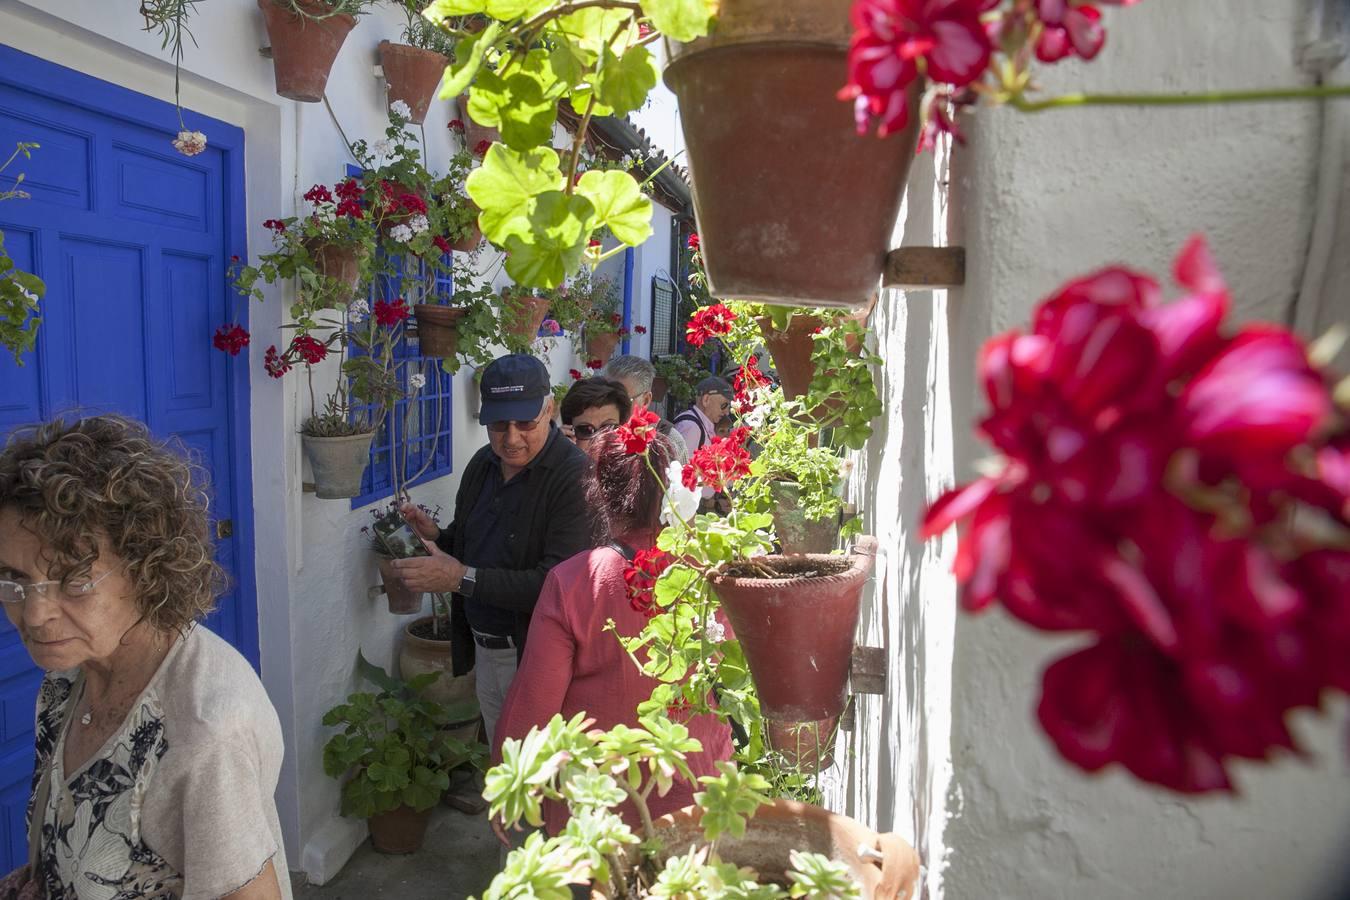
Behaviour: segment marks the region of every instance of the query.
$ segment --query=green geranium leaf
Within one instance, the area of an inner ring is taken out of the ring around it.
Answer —
[[[584,115],[586,108],[594,96],[593,89],[587,87],[574,90],[568,99],[574,110],[579,116]],[[592,116],[608,116],[613,115],[613,109],[597,101],[592,110]]]
[[[715,0],[643,0],[643,10],[649,16],[654,27],[672,40],[686,42],[708,34],[717,6]]]
[[[640,246],[652,233],[652,201],[643,195],[633,177],[624,172],[614,170],[602,171],[591,170],[585,173],[578,184],[576,192],[590,200],[595,209],[596,217],[595,227],[608,227],[616,239],[630,246]]]
[[[528,202],[529,231],[525,234],[513,233],[508,235],[504,245],[507,252],[506,271],[519,284],[533,287],[556,288],[580,265],[594,219],[595,208],[587,198],[554,190],[540,194]]]
[[[482,165],[471,174],[465,184],[470,198],[480,207],[479,226],[490,241],[503,246],[511,235],[524,237],[530,234],[530,220],[526,206],[532,198],[547,191],[560,189],[563,181],[557,154],[550,147],[540,147],[521,153],[500,144],[494,144],[488,151]]]
[[[598,57],[594,51],[588,50],[579,43],[561,36],[549,56],[549,65],[557,80],[568,85],[574,85],[584,81],[590,68],[594,65]]]
[[[508,21],[518,18],[531,18],[553,5],[551,0],[486,0],[486,12],[494,18],[504,21]]]
[[[433,0],[421,13],[425,18],[438,25],[447,18],[482,13],[487,11],[487,0]]]
[[[528,53],[518,69],[505,78],[503,100],[498,109],[502,139],[507,145],[520,150],[526,150],[550,143],[557,116],[557,100],[561,93],[558,79],[552,68],[549,53],[543,50],[533,50]],[[474,109],[471,97],[470,108]]]
[[[565,36],[592,54],[592,64],[609,40],[616,32],[625,20],[631,18],[632,13],[623,9],[608,9],[592,6],[561,17],[550,24],[550,31]]]
[[[625,51],[621,58],[605,47],[601,68],[597,73],[596,88],[598,99],[614,110],[613,114],[622,116],[641,107],[658,80],[659,72],[654,58],[645,46],[634,46]]]
[[[440,94],[440,99],[453,99],[463,92],[481,71],[487,49],[493,45],[502,29],[500,22],[493,21],[481,32],[470,35],[460,40],[456,47],[454,59],[443,82]]]
[[[501,125],[503,109],[511,103],[507,82],[491,69],[482,69],[468,94],[467,114],[473,121],[485,126],[497,128]]]

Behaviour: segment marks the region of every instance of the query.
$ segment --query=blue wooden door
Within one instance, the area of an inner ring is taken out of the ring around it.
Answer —
[[[221,122],[190,114],[190,122],[208,134],[209,149],[192,159],[179,154],[169,145],[177,126],[174,107],[0,46],[0,149],[6,155],[19,140],[40,143],[31,160],[21,161],[31,199],[0,203],[5,247],[19,268],[38,274],[47,284],[37,347],[17,366],[11,355],[0,351],[0,440],[16,426],[62,415],[116,412],[144,421],[157,436],[178,438],[210,476],[218,557],[232,577],[232,588],[207,623],[258,666],[258,637],[252,562],[246,354],[233,360],[210,346],[213,331],[238,305],[226,281],[229,255],[242,254],[242,132]],[[40,676],[7,620],[0,625],[0,873],[21,863],[27,850],[23,822],[31,772],[34,695]]]

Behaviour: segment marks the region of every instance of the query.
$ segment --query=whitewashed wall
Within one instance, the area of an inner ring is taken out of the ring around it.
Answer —
[[[321,747],[331,732],[320,723],[324,712],[358,687],[352,671],[358,648],[379,665],[391,665],[404,618],[388,615],[383,597],[370,600],[366,591],[380,579],[358,529],[369,521],[368,509],[352,510],[347,501],[322,501],[300,490],[309,470],[303,465],[298,429],[308,411],[308,395],[295,375],[279,382],[265,375],[260,358],[268,344],[284,342],[279,328],[290,290],[278,287],[249,309],[253,356],[237,360],[251,371],[256,558],[263,680],[281,718],[287,751],[277,798],[290,862],[319,883],[333,876],[365,835],[365,822],[338,817],[338,783],[321,772]],[[296,104],[275,95],[272,63],[257,52],[267,42],[256,0],[213,0],[199,5],[189,23],[200,45],[188,48],[183,77],[183,106],[242,127],[246,134],[247,219],[250,256],[271,246],[262,220],[294,214],[310,184],[336,182],[350,160],[334,122],[322,104]],[[155,36],[142,32],[134,3],[95,0],[10,0],[0,5],[0,39],[27,52],[171,103],[174,73]],[[386,124],[383,82],[373,74],[380,39],[399,40],[402,15],[383,7],[362,19],[342,48],[326,90],[342,129],[351,140],[381,138]],[[487,438],[471,415],[474,381],[466,370],[455,377],[453,406],[454,474],[413,489],[414,500],[444,507],[443,520],[450,518],[459,471]],[[425,122],[426,156],[437,170],[454,150],[445,124],[457,114],[450,103],[435,102]],[[569,342],[559,340],[546,358],[555,383],[569,383],[568,369],[577,364]],[[658,208],[657,230],[670,215]]]
[[[1235,766],[1238,796],[1189,799],[1142,786],[1117,771],[1090,778],[1061,762],[1033,720],[1041,668],[1075,641],[1045,639],[997,611],[983,617],[953,616],[954,586],[938,574],[954,538],[922,550],[913,543],[919,512],[939,486],[974,476],[973,462],[988,452],[968,429],[984,408],[974,381],[974,355],[988,336],[1027,322],[1034,303],[1070,277],[1118,260],[1168,278],[1172,256],[1190,233],[1204,230],[1233,289],[1240,317],[1284,320],[1303,280],[1315,201],[1346,197],[1343,155],[1319,184],[1319,106],[1310,104],[1167,110],[1079,110],[1028,116],[1008,110],[982,111],[955,159],[950,183],[951,241],[968,247],[968,281],[960,291],[888,296],[878,317],[889,419],[864,464],[878,533],[888,537],[889,569],[883,598],[869,609],[865,637],[887,640],[893,662],[888,697],[865,699],[860,722],[879,716],[846,743],[857,755],[845,766],[831,800],[868,821],[914,837],[926,857],[928,896],[959,898],[1314,898],[1328,895],[1335,865],[1346,876],[1350,818],[1344,702],[1327,718],[1293,717],[1310,759]],[[1096,62],[1041,69],[1048,90],[1196,90],[1306,83],[1295,61],[1306,40],[1305,3],[1291,0],[1174,1],[1107,10],[1108,45]],[[1333,218],[1328,282],[1317,287],[1316,326],[1350,319],[1344,288],[1346,206]],[[942,230],[921,183],[927,173],[919,160],[909,201],[908,244]],[[1329,142],[1343,151],[1350,139],[1340,112]],[[938,170],[939,195],[948,182]]]

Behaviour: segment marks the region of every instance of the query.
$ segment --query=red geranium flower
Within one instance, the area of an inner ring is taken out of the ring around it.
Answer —
[[[758,357],[752,354],[743,366],[739,367],[733,374],[732,383],[735,393],[735,400],[742,403],[748,403],[750,391],[770,385],[772,381],[758,367]]]
[[[241,350],[249,345],[250,339],[250,333],[237,324],[228,327],[220,326],[216,331],[213,337],[213,344],[216,349],[226,352],[233,356],[237,356]]]
[[[276,219],[268,219],[263,222],[263,227],[272,231],[277,234],[284,233],[287,227],[286,223],[282,220]]]
[[[491,146],[491,142],[485,139],[477,143],[473,149],[474,154],[480,157],[485,157]]]
[[[433,238],[433,244],[444,254],[448,254],[452,252],[452,247],[448,239],[439,235]]]
[[[626,454],[633,455],[646,453],[650,444],[658,433],[657,426],[660,420],[659,416],[644,408],[635,408],[627,424],[619,426],[616,433],[623,442]]]
[[[400,298],[392,302],[381,300],[375,302],[374,313],[377,324],[386,327],[393,327],[410,317],[411,311],[404,299]]]
[[[342,200],[359,201],[363,199],[364,195],[364,188],[360,182],[354,179],[349,177],[336,185],[334,190],[338,198]]]
[[[633,330],[636,334],[641,335],[646,334],[648,330],[645,326],[639,325],[635,325]]]
[[[465,124],[460,118],[453,118],[447,124],[447,128],[452,132],[461,135],[465,132]]]
[[[336,214],[340,216],[347,216],[353,219],[362,219],[364,216],[364,212],[359,202],[355,200],[345,199],[338,203],[336,210]]]
[[[306,363],[311,365],[319,363],[327,357],[328,349],[324,343],[309,335],[298,335],[293,340],[289,349],[292,352]]]
[[[410,215],[425,215],[428,210],[426,202],[421,196],[411,192],[400,192],[397,198],[397,204],[402,210]]]
[[[570,369],[569,373],[573,380],[579,380],[583,378],[583,374],[580,370],[574,369]]]
[[[586,362],[586,367],[596,371],[604,367],[604,362],[597,358],[592,358]]]
[[[736,318],[736,314],[720,302],[700,309],[691,317],[686,330],[686,340],[692,346],[698,347],[703,345],[708,338],[728,334],[731,329],[731,324]]]
[[[304,199],[314,204],[333,202],[333,196],[325,185],[320,184],[316,184],[304,195]]]
[[[751,457],[743,445],[750,435],[747,427],[737,427],[726,438],[719,438],[695,451],[682,473],[682,482],[688,490],[695,490],[700,483],[717,491],[723,491],[737,480],[750,474]]]
[[[688,248],[696,252],[701,249],[699,233],[692,233],[687,240],[687,244]]]
[[[674,561],[673,556],[665,551],[654,548],[637,551],[634,558],[626,567],[623,575],[631,608],[651,618],[659,613],[654,602],[654,586],[659,577]]]
[[[279,355],[275,346],[269,346],[265,354],[264,363],[267,373],[274,378],[281,378],[292,369],[293,364],[288,357]]]

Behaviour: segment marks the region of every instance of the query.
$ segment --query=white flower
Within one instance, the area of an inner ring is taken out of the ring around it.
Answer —
[[[414,235],[426,232],[429,228],[429,223],[427,217],[423,215],[415,215],[407,223],[409,227]]]
[[[397,242],[405,243],[411,240],[413,236],[413,232],[409,226],[405,224],[400,224],[393,227],[390,231],[390,238]]]
[[[179,132],[176,138],[171,142],[173,147],[182,154],[190,157],[199,154],[205,150],[207,145],[207,139],[203,132],[183,130]]]
[[[393,145],[388,139],[379,139],[373,145],[373,150],[376,155],[381,157],[391,155],[393,151]]]
[[[368,317],[370,310],[368,303],[365,299],[357,299],[350,303],[348,307],[348,319],[350,324],[360,324]]]
[[[688,522],[697,511],[700,501],[700,492],[687,489],[682,480],[683,465],[676,459],[670,461],[666,472],[667,484],[666,501],[663,505],[660,517],[661,524],[672,526],[676,525],[675,516],[678,515],[680,524]]]
[[[411,110],[407,103],[401,100],[395,100],[389,107],[391,118],[397,117],[401,119],[407,120],[411,118]]]
[[[713,643],[720,643],[726,639],[726,630],[724,626],[713,617],[707,623],[705,629],[705,633],[708,640]]]
[[[648,152],[648,157],[654,159],[660,156],[661,150],[657,147],[653,146]]]
[[[424,388],[426,384],[426,378],[423,374],[417,373],[409,376],[409,384],[412,390],[420,390]]]

